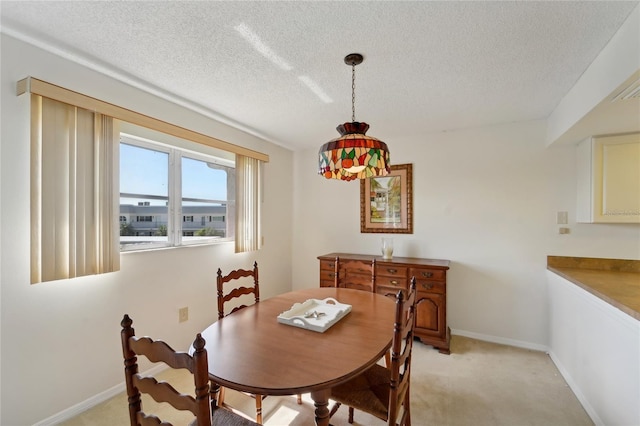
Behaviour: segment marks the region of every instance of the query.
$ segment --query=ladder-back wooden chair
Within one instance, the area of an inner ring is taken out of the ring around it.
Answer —
[[[331,397],[336,403],[330,412],[332,416],[342,404],[349,406],[349,423],[353,423],[354,408],[368,413],[385,421],[390,425],[410,426],[411,422],[410,409],[410,382],[411,356],[414,337],[416,302],[417,298],[415,278],[413,276],[408,294],[399,291],[396,297],[396,311],[391,352],[391,363],[390,368],[377,364],[358,376],[345,383],[331,389]]]
[[[253,303],[260,302],[258,265],[255,261],[252,269],[240,269],[234,270],[226,275],[222,275],[222,270],[218,267],[217,276],[217,292],[218,318],[220,319],[248,306],[247,301],[230,309],[228,313],[225,313],[225,303],[231,304],[234,300],[244,296],[249,296],[253,295]],[[259,424],[263,424],[262,411],[262,400],[267,396],[254,394],[246,394],[255,399],[256,411],[256,420]],[[224,404],[224,388],[221,386],[218,399],[220,405]],[[242,284],[232,285],[234,281],[240,280],[246,278]],[[301,395],[297,395],[297,401],[298,405],[302,403]]]
[[[121,324],[121,337],[125,370],[125,377],[129,406],[130,426],[165,425],[171,426],[171,423],[161,421],[157,416],[145,413],[142,406],[141,393],[149,394],[156,402],[166,402],[178,410],[189,410],[195,417],[192,426],[211,426],[215,424],[243,426],[255,426],[256,423],[228,410],[220,408],[210,402],[207,352],[205,348],[205,341],[199,333],[193,343],[195,350],[193,357],[185,352],[176,352],[169,345],[162,341],[155,341],[148,337],[136,337],[131,318],[125,314]],[[193,374],[195,389],[195,396],[180,393],[172,385],[165,381],[159,382],[154,376],[140,374],[138,370],[138,356],[144,356],[152,362],[162,362],[175,369],[184,368]]]
[[[245,303],[234,307],[225,315],[225,304],[230,302],[244,295],[253,295],[254,304],[260,301],[258,267],[257,262],[254,262],[253,269],[239,269],[231,271],[229,274],[223,276],[220,267],[217,272],[217,293],[218,315],[219,319],[249,305]],[[229,288],[225,288],[226,283],[248,277],[252,277],[252,283],[248,284],[248,280],[244,280],[244,285]]]

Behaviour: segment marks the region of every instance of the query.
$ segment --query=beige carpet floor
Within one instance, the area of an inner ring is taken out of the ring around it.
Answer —
[[[442,355],[429,346],[416,342],[413,354],[411,392],[412,425],[417,426],[435,425],[450,426],[500,426],[569,426],[594,425],[589,417],[546,353],[485,342],[459,336],[452,336],[451,355]],[[267,397],[263,404],[264,425],[269,426],[302,426],[313,425],[313,403],[308,394],[303,396],[303,405],[297,405],[294,397]],[[67,426],[128,426],[127,400],[123,393],[63,423]],[[254,401],[245,395],[227,391],[226,402],[249,416],[254,416]],[[161,374],[167,380],[178,379],[181,392],[192,392],[191,377],[181,372],[167,371]],[[355,424],[371,426],[384,425],[387,423],[356,410]],[[330,422],[335,426],[347,425],[347,408],[342,406]],[[153,406],[163,413],[174,414],[173,410],[144,399],[143,406],[150,411]],[[193,417],[172,415],[166,417],[176,425],[187,424]]]

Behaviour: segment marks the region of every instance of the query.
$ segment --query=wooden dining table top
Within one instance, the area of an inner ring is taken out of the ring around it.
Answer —
[[[218,320],[202,332],[208,353],[210,378],[220,385],[241,391],[267,395],[287,395],[328,390],[333,386],[348,380],[377,362],[391,346],[396,302],[391,298],[365,291],[340,288],[311,288],[282,294],[259,302]],[[277,316],[291,309],[294,303],[300,303],[310,299],[324,299],[333,298],[352,307],[349,313],[324,332],[318,332],[278,322]]]

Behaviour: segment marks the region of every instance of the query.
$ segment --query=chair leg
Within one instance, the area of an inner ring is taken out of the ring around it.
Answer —
[[[300,405],[302,404],[302,401],[301,394],[298,394],[297,397],[297,404]]]
[[[220,385],[219,389],[217,405],[221,408],[224,404],[225,394],[225,388],[221,386]]]
[[[347,407],[349,408],[348,421],[351,424],[353,424],[354,420],[354,408],[352,407]]]
[[[221,399],[222,393],[222,389],[216,382],[210,381],[210,398],[211,412],[216,411],[214,410],[222,405]]]
[[[340,402],[335,402],[333,406],[330,411],[329,417],[331,418],[338,410],[340,408],[341,404]]]
[[[256,405],[256,423],[260,424],[261,425],[263,424],[262,413],[262,402],[263,398],[262,395],[257,395],[256,393],[255,397]]]
[[[404,408],[406,411],[406,417],[405,426],[411,426],[411,414],[409,396],[409,390],[407,390],[406,399],[404,404]]]

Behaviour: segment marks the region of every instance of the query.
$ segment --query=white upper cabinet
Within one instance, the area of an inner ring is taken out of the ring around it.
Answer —
[[[588,223],[640,223],[640,133],[589,137],[578,144],[577,160],[578,162],[577,221]]]

